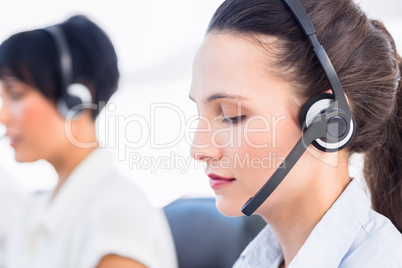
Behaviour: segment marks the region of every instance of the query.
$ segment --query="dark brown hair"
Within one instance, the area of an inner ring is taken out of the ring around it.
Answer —
[[[369,188],[374,209],[389,218],[402,233],[402,112],[399,108],[402,104],[401,59],[397,54],[394,40],[381,22],[369,19],[353,0],[300,0],[317,31],[317,37],[327,52],[339,77],[350,103],[357,125],[356,136],[348,149],[350,153],[365,153],[364,174]],[[273,37],[278,41],[272,46],[276,56],[276,69],[295,85],[297,95],[303,103],[308,99],[329,89],[329,84],[308,40],[288,7],[280,0],[227,0],[218,9],[212,18],[207,33],[220,33],[225,32],[251,37],[261,43],[261,34]]]

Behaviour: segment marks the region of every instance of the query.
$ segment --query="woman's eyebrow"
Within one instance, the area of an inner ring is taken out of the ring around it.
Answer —
[[[234,99],[247,100],[247,98],[243,96],[237,95],[231,95],[223,93],[216,93],[206,98],[205,102],[208,103],[212,102],[218,99]],[[189,98],[193,101],[195,102],[195,100],[189,94]]]

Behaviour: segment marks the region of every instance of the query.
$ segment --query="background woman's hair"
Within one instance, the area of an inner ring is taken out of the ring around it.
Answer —
[[[402,111],[398,108],[402,106],[401,59],[397,54],[394,41],[381,22],[369,19],[353,0],[300,0],[317,31],[317,37],[327,52],[341,81],[357,123],[356,137],[348,149],[352,153],[365,153],[364,173],[371,195],[373,208],[390,219],[402,233]],[[296,93],[302,104],[312,97],[329,89],[328,81],[307,39],[292,13],[282,0],[227,0],[218,9],[211,20],[207,33],[230,33],[240,35],[255,41],[276,55],[275,67],[279,75],[285,76],[288,81],[292,81],[296,89]],[[265,44],[262,35],[274,37],[275,43]]]
[[[92,92],[94,103],[107,102],[117,89],[119,77],[119,73],[116,53],[112,43],[106,33],[97,25],[86,17],[77,15],[70,18],[59,25],[64,34],[70,49],[73,61],[73,82],[78,82],[85,83]],[[59,55],[55,41],[51,35],[42,29],[38,29],[30,31],[21,32],[11,36],[0,45],[0,79],[11,76],[15,77],[22,81],[35,87],[46,97],[55,102],[62,96],[62,79],[60,70]],[[98,109],[93,111],[92,115],[94,120],[100,111]]]

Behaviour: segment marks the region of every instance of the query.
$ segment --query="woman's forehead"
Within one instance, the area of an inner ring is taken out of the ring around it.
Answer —
[[[217,94],[232,96],[236,96],[240,99],[252,99],[264,97],[267,91],[282,87],[287,83],[268,67],[271,61],[269,53],[263,50],[259,46],[240,35],[228,34],[209,34],[204,41],[194,59],[192,83],[190,92],[190,96],[197,101],[200,99],[206,100]]]

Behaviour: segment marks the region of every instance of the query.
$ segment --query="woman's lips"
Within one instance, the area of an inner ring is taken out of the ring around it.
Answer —
[[[16,137],[10,137],[10,145],[15,148],[20,141],[20,139]]]
[[[211,173],[212,174],[208,174],[209,179],[210,177],[209,183],[210,187],[214,189],[217,189],[227,185],[235,181],[235,178],[228,178],[219,176]]]

